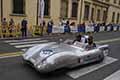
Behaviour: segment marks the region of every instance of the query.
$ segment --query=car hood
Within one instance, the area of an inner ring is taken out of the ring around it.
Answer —
[[[37,59],[42,60],[48,58],[48,57],[53,55],[56,54],[63,52],[69,51],[75,53],[78,49],[67,44],[59,43],[61,44],[55,43],[51,43],[53,44],[49,44],[39,45],[34,47],[28,50],[24,55],[25,59],[30,60],[28,59],[32,58],[36,60]],[[49,54],[44,54],[40,52],[45,50],[49,50],[53,52]]]
[[[36,46],[30,48],[23,54],[23,58],[26,60],[27,60],[33,56],[34,55],[38,54],[41,50],[42,49],[45,47],[55,44],[57,43],[53,42],[52,43],[40,44]]]

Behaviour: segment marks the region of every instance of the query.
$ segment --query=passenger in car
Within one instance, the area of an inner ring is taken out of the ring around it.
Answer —
[[[96,48],[96,45],[93,40],[93,36],[89,36],[88,40],[88,44],[87,42],[85,49],[87,50],[90,50]]]

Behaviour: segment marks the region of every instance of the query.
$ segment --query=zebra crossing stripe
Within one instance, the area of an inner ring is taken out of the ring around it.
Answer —
[[[25,45],[20,45],[14,46],[17,48],[23,48],[30,47],[38,45],[39,44],[29,44]]]
[[[104,61],[99,64],[94,65],[82,68],[82,69],[73,70],[67,73],[66,75],[70,76],[71,78],[76,79],[91,72],[95,71],[103,67],[116,61],[117,61],[117,59],[110,57],[106,57]]]
[[[120,70],[118,70],[118,71],[114,73],[103,80],[120,80]]]
[[[27,41],[32,41],[37,40],[41,40],[41,38],[35,38],[31,39],[26,39],[14,40],[9,40],[3,41],[7,43],[16,42],[20,42],[24,41],[22,42]]]
[[[18,45],[14,47],[18,48],[22,48],[31,47],[41,44],[39,43],[34,43],[36,44],[32,44],[22,45]],[[45,44],[49,43],[49,44],[53,43],[57,43],[55,42],[48,42]],[[43,44],[45,43],[40,43]]]
[[[22,49],[20,49],[24,52],[28,49],[26,48]]]
[[[15,43],[17,42],[11,43],[8,44],[12,45],[22,45],[23,43],[23,45],[27,44],[36,43],[48,42],[48,40],[39,40],[41,41],[36,41],[24,42],[19,42]]]

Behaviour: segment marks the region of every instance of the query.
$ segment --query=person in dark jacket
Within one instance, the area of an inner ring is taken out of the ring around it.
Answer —
[[[27,37],[27,27],[28,21],[24,18],[21,23],[21,27],[22,37]]]
[[[77,42],[81,42],[82,35],[80,33],[79,36],[78,34],[73,42],[73,45],[77,40]]]
[[[67,21],[65,27],[64,25],[65,31],[65,33],[70,33],[71,31],[69,23],[69,21]]]
[[[51,32],[52,34],[52,29],[54,24],[53,21],[54,20],[50,20],[47,25],[47,30],[48,36]]]

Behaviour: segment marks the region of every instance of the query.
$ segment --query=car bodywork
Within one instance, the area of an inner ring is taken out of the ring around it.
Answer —
[[[57,69],[64,68],[72,68],[82,65],[98,61],[102,61],[104,59],[105,55],[105,53],[108,54],[109,52],[108,53],[109,46],[107,45],[98,46],[94,49],[90,50],[89,51],[84,49],[85,44],[78,43],[74,45],[75,44],[67,44],[66,42],[64,43],[55,43],[41,44],[33,47],[27,50],[23,56],[24,61],[28,63],[34,67],[34,68],[40,72],[45,73],[53,71]]]

